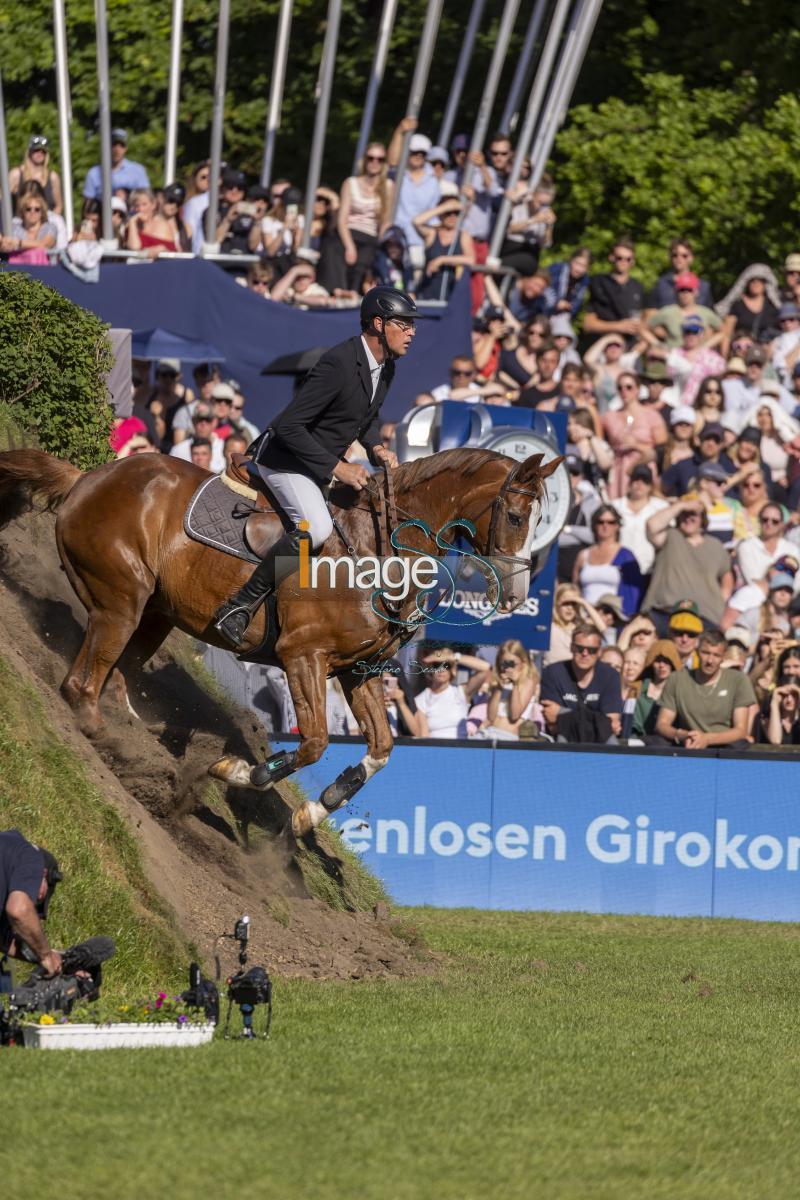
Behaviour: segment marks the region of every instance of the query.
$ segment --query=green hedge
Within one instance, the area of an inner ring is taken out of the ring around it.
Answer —
[[[95,316],[24,273],[0,272],[0,399],[23,429],[34,434],[42,449],[87,470],[113,458],[108,441],[113,415],[109,405],[105,375],[113,365],[113,354],[106,332],[108,327]]]

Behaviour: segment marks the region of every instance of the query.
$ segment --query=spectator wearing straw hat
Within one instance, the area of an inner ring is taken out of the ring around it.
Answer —
[[[150,183],[147,173],[143,165],[127,158],[128,142],[128,135],[126,130],[118,127],[111,130],[111,159],[112,163],[111,182],[112,192],[120,194],[126,199],[133,189],[150,189]],[[99,164],[90,168],[87,174],[82,193],[84,197],[98,200],[102,199],[102,170]]]
[[[783,266],[783,287],[781,291],[782,300],[789,302],[800,303],[800,253],[792,252],[786,256]]]

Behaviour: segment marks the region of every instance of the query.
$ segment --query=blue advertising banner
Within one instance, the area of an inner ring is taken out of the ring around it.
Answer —
[[[788,921],[800,921],[800,812],[791,786],[798,767],[792,762],[507,748],[457,744],[397,745],[390,763],[346,809],[331,818],[344,839],[382,880],[397,903],[513,910],[585,911],[682,916],[719,916]],[[298,781],[314,799],[343,768],[359,760],[364,745],[353,741],[330,746],[320,763],[299,772]]]

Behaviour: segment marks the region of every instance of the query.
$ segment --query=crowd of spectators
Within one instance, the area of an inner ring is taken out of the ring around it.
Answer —
[[[761,743],[795,744],[800,738],[800,647],[795,654],[800,614],[800,252],[789,252],[780,264],[749,263],[726,293],[705,275],[688,238],[677,235],[665,250],[664,269],[648,290],[637,275],[635,242],[618,236],[600,270],[584,245],[558,260],[549,252],[557,219],[557,187],[550,177],[508,185],[515,147],[504,134],[470,157],[467,135],[457,134],[448,147],[434,146],[411,118],[403,119],[387,145],[375,141],[340,188],[319,187],[312,214],[304,212],[303,194],[291,179],[275,179],[267,190],[228,165],[221,175],[219,210],[208,223],[210,163],[199,163],[187,181],[153,190],[143,166],[128,159],[126,131],[112,131],[113,238],[145,256],[200,252],[210,226],[223,254],[255,256],[238,281],[260,296],[306,307],[353,304],[376,282],[413,290],[419,298],[446,301],[460,275],[486,263],[494,222],[504,195],[513,207],[499,256],[515,277],[472,272],[472,352],[453,359],[448,379],[421,380],[418,405],[458,400],[566,414],[572,503],[561,541],[550,651],[535,663],[517,642],[457,659],[450,650],[420,665],[430,675],[423,690],[386,680],[387,706],[398,730],[413,736],[519,736],[521,728],[537,736],[588,741],[629,738],[691,747]],[[166,451],[217,471],[258,432],[244,418],[242,389],[212,366],[199,367],[191,383],[181,381],[180,363],[165,360],[136,379],[134,413],[113,432],[117,453]],[[47,137],[36,134],[9,179],[17,216],[0,249],[13,262],[45,262],[58,249],[77,267],[92,268],[93,248],[103,235],[99,167],[87,173],[80,226],[67,246],[60,179],[50,167]],[[408,137],[408,166],[396,196],[394,171]]]

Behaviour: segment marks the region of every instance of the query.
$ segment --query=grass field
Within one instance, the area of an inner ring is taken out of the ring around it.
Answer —
[[[484,1200],[517,1197],[784,1197],[798,1194],[800,931],[794,926],[684,920],[409,910],[406,915],[447,959],[437,978],[390,984],[278,982],[273,1038],[259,1045],[217,1042],[199,1050],[45,1054],[21,1050],[0,1053],[0,1084],[5,1098],[0,1161],[5,1195],[42,1194],[55,1178],[74,1181],[84,1196],[131,1200],[166,1195],[182,1200],[201,1194],[234,1197]]]

